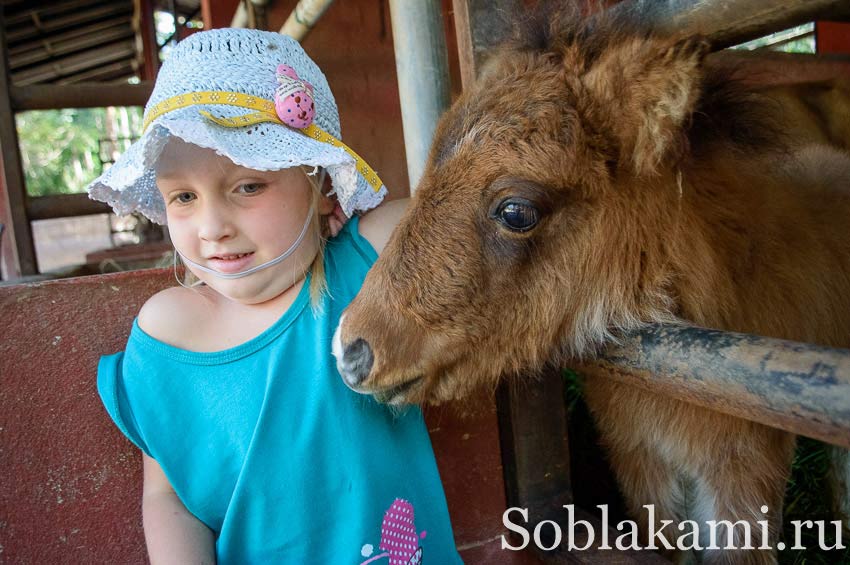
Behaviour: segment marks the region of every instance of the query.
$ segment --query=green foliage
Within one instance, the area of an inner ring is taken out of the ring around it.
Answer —
[[[762,37],[733,47],[733,49],[749,50],[764,49],[793,53],[805,53],[812,54],[816,52],[816,48],[813,23],[808,23]]]
[[[566,368],[562,370],[562,376],[564,383],[564,388],[565,400],[568,412],[572,412],[575,408],[576,404],[582,400],[582,389],[581,378],[577,372],[572,369]]]
[[[16,115],[17,126],[28,195],[41,196],[82,192],[88,184],[102,172],[101,141],[106,138],[122,138],[137,135],[141,118],[141,108],[116,108],[109,110],[105,108],[69,109],[24,112]],[[122,141],[116,149],[120,152],[126,146]],[[116,151],[107,151],[110,157]],[[115,133],[107,135],[108,130]]]
[[[796,456],[792,466],[792,474],[787,487],[784,509],[783,540],[789,549],[779,552],[779,564],[784,565],[834,565],[850,563],[850,549],[827,551],[820,548],[817,528],[801,528],[801,544],[807,550],[792,550],[795,532],[792,521],[821,520],[825,523],[824,540],[825,547],[833,547],[836,543],[834,526],[830,522],[838,518],[832,514],[830,506],[832,495],[827,477],[829,472],[830,460],[829,447],[822,443],[808,438],[799,437]],[[843,539],[842,543],[849,546],[848,539]]]

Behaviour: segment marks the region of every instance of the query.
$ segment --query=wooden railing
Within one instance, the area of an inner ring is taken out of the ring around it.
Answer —
[[[109,212],[108,205],[91,202],[85,194],[72,195],[60,198],[46,197],[31,197],[27,194],[15,118],[16,113],[32,110],[118,106],[143,106],[150,95],[153,87],[153,82],[125,85],[91,84],[58,85],[46,84],[19,86],[12,85],[10,77],[8,55],[4,26],[0,25],[0,148],[2,152],[6,201],[0,208],[7,206],[11,224],[0,245],[12,245],[17,271],[23,276],[37,274],[35,251],[30,221],[34,220],[74,216],[78,215]]]

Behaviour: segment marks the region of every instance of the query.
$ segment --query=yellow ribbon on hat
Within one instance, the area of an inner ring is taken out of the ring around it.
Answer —
[[[261,123],[271,122],[290,127],[283,123],[278,116],[272,101],[238,92],[220,91],[200,91],[178,95],[159,102],[146,113],[143,124],[143,133],[154,120],[168,112],[196,105],[209,105],[213,104],[235,106],[255,110],[254,112],[230,118],[215,116],[207,111],[199,110],[199,113],[209,120],[221,126],[229,128],[245,127]],[[355,160],[357,169],[376,193],[384,185],[375,171],[355,152],[340,140],[322,129],[313,123],[305,128],[295,130],[318,141],[343,149]]]

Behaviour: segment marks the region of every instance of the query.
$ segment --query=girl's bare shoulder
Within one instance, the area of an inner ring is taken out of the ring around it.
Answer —
[[[173,287],[161,291],[149,298],[142,307],[138,315],[139,326],[144,332],[158,340],[173,346],[194,351],[198,336],[216,319],[218,302],[213,293],[202,287],[191,289],[180,287]]]
[[[358,226],[360,235],[366,239],[376,250],[380,254],[388,241],[392,232],[404,214],[409,204],[409,197],[384,203],[362,216]]]

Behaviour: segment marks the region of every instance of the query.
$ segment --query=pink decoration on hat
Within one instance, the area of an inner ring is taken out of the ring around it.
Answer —
[[[276,75],[279,85],[276,90],[274,97],[276,113],[283,123],[297,129],[303,129],[311,124],[315,115],[315,106],[313,94],[313,86],[309,83],[300,79],[293,68],[283,63],[277,66]]]
[[[386,512],[383,519],[380,549],[389,553],[390,565],[406,565],[411,562],[416,563],[421,562],[421,551],[418,545],[418,537],[414,522],[414,508],[408,501],[401,499],[396,499]]]

